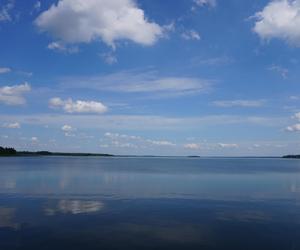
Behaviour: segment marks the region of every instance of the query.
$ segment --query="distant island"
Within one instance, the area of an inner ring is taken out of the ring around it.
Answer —
[[[292,159],[300,159],[300,155],[286,155],[281,158]]]
[[[5,147],[0,147],[0,157],[3,156],[95,156],[110,157],[115,155],[109,154],[102,154],[94,153],[96,154],[90,153],[70,153],[58,152],[40,151],[33,152],[27,151],[18,151],[13,148]]]

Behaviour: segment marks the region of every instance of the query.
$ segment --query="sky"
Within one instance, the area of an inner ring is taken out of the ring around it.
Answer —
[[[99,0],[0,0],[0,145],[14,147],[19,150],[47,150],[57,152],[85,152],[142,155],[163,155],[182,156],[189,155],[212,156],[277,156],[300,153],[300,69],[300,0]]]

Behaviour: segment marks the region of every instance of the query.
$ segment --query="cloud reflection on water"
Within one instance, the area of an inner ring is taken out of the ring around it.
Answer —
[[[44,209],[45,215],[52,216],[58,214],[56,213],[71,214],[75,215],[80,214],[94,213],[103,209],[104,207],[104,203],[99,201],[95,201],[75,200],[67,200],[63,199],[65,200],[59,200],[55,208],[46,208]]]

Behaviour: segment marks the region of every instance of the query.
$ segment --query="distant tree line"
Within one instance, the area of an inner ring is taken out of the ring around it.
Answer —
[[[286,155],[282,157],[284,158],[288,158],[289,160],[289,158],[294,159],[300,159],[300,155]]]
[[[17,151],[13,148],[9,147],[1,147],[0,145],[0,157],[3,156],[79,156],[83,157],[94,156],[100,156],[104,157],[115,156],[110,154],[92,153],[69,153],[59,152],[39,151],[35,152],[25,151]]]
[[[0,156],[5,156],[16,155],[17,153],[17,152],[14,148],[10,148],[0,147]]]

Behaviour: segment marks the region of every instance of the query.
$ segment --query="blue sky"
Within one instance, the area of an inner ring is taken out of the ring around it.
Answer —
[[[300,88],[299,84],[300,48],[300,0],[244,0],[90,0],[48,0],[42,1],[0,0],[0,145],[13,146],[20,150],[43,150],[77,152],[97,152],[121,154],[192,155],[222,156],[277,155],[300,152],[299,132],[300,128]]]

